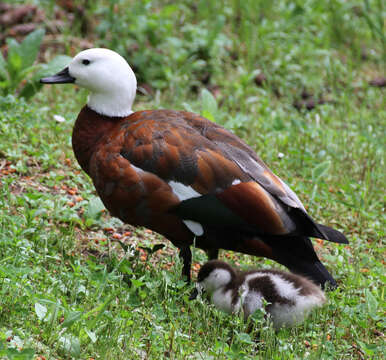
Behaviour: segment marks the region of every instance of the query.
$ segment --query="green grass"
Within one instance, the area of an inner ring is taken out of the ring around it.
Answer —
[[[134,110],[160,108],[190,109],[213,119],[235,132],[254,148],[276,173],[291,185],[316,220],[344,231],[350,241],[349,246],[314,242],[317,251],[340,285],[339,290],[328,294],[328,304],[314,313],[302,326],[276,332],[256,314],[254,331],[247,334],[247,326],[241,319],[223,314],[203,301],[187,301],[190,290],[180,279],[181,266],[175,248],[157,234],[125,225],[103,212],[90,181],[77,165],[71,150],[71,133],[73,122],[88,94],[71,86],[46,87],[28,103],[13,96],[0,98],[0,358],[9,359],[71,359],[382,359],[384,351],[384,275],[385,111],[384,90],[368,86],[368,80],[384,74],[385,42],[382,30],[382,3],[378,1],[309,1],[289,3],[285,1],[227,1],[224,7],[219,1],[185,1],[175,5],[165,1],[125,1],[89,3],[86,14],[94,29],[88,36],[90,41],[120,51],[134,67],[141,83],[152,85],[153,93],[137,97]],[[296,110],[293,106],[304,88],[329,100],[311,111]],[[222,257],[243,267],[279,266],[267,260],[223,252]],[[58,38],[65,43],[79,32],[77,24],[62,29]],[[161,242],[167,246],[151,256],[137,246],[150,247]],[[259,70],[268,77],[264,87],[256,86],[254,79]],[[194,262],[202,263],[207,259],[201,251],[194,250]],[[55,5],[42,1],[48,16],[52,16]],[[206,86],[219,92],[216,99],[202,89]],[[126,253],[117,241],[118,236],[129,248]],[[64,116],[65,122],[54,121],[54,115]],[[364,48],[369,55],[364,60],[361,54]],[[259,331],[261,342],[255,341]]]

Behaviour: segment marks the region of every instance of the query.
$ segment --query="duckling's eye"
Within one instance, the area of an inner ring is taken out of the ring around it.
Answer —
[[[86,59],[84,59],[83,61],[82,59],[82,64],[85,65],[89,65],[90,64],[90,60]]]

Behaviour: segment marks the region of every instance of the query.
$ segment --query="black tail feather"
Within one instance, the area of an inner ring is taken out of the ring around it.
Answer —
[[[281,239],[278,241],[269,240],[269,244],[272,248],[277,261],[288,268],[292,272],[302,275],[313,281],[315,284],[319,285],[323,288],[327,287],[334,289],[337,287],[337,283],[318,258],[310,239],[306,237],[295,237],[291,239]]]
[[[297,208],[291,208],[291,212],[292,218],[297,224],[297,233],[300,235],[319,238],[329,241],[337,243],[348,244],[348,240],[342,233],[327,226],[320,224],[316,223],[308,214],[301,209]]]
[[[316,224],[316,225],[319,229],[325,236],[325,240],[331,241],[332,242],[344,244],[348,244],[349,243],[347,239],[344,234],[334,229],[324,225],[320,224]]]
[[[295,264],[288,265],[289,270],[294,273],[304,276],[318,285],[320,285],[324,290],[327,286],[330,289],[334,289],[338,286],[335,280],[327,270],[321,262],[301,262],[301,261]]]

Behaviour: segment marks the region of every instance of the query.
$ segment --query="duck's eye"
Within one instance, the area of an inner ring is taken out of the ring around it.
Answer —
[[[86,59],[84,59],[83,61],[82,59],[82,64],[85,65],[89,65],[90,64],[90,60]]]

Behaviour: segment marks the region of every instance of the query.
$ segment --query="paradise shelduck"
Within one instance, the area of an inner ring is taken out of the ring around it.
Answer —
[[[203,265],[198,274],[197,288],[201,291],[205,291],[209,294],[214,305],[219,309],[228,313],[237,313],[242,309],[245,320],[258,309],[265,307],[276,329],[300,324],[313,308],[322,306],[326,301],[325,296],[321,288],[302,276],[282,271],[270,269],[258,270],[252,270],[244,272],[238,272],[225,262],[217,260],[212,260]]]
[[[75,155],[81,167],[91,178],[98,194],[111,214],[126,223],[151,229],[165,236],[179,249],[183,262],[183,273],[190,281],[191,252],[190,248],[192,244],[207,251],[210,259],[217,259],[219,248],[269,258],[285,266],[293,272],[305,275],[322,286],[327,282],[335,288],[336,282],[319,260],[308,237],[315,237],[339,243],[347,243],[345,236],[337,231],[313,221],[296,195],[281,179],[276,176],[248,145],[226,129],[196,114],[184,111],[162,110],[131,111],[136,92],[136,78],[132,70],[123,57],[109,49],[95,48],[79,52],[65,69],[55,75],[40,80],[46,84],[73,83],[90,91],[87,105],[80,111],[73,130],[72,143]]]

